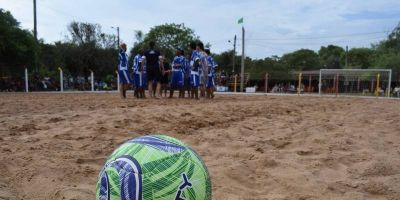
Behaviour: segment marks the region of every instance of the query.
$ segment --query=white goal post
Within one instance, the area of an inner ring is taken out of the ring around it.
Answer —
[[[390,96],[391,81],[392,71],[391,69],[320,69],[319,74],[319,82],[318,87],[319,95],[329,94],[334,95],[353,95],[376,96]]]

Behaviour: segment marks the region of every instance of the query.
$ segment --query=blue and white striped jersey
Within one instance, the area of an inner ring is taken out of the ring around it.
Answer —
[[[120,49],[119,52],[119,62],[118,69],[119,71],[123,71],[128,70],[128,56],[126,52],[122,49]]]
[[[212,56],[209,55],[207,58],[208,67],[209,71],[208,75],[210,76],[214,76],[214,75],[216,64]]]
[[[141,66],[142,59],[142,55],[141,54],[137,54],[134,58],[133,65],[133,70],[134,72],[138,72]]]
[[[172,70],[182,70],[183,72],[183,68],[185,64],[185,60],[184,56],[175,56],[173,61],[172,64]]]
[[[195,49],[192,53],[190,60],[190,67],[192,68],[194,65],[195,60],[196,62],[196,58],[199,58],[199,54],[197,53],[200,53],[196,50]]]
[[[204,52],[199,52],[198,54],[200,67],[201,72],[203,69],[206,70],[208,69],[208,64],[207,59],[208,55]]]

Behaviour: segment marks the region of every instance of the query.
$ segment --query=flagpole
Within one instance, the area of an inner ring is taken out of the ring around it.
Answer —
[[[244,90],[244,73],[245,57],[245,30],[243,25],[242,28],[242,52],[241,67],[240,88],[240,92],[243,92]]]

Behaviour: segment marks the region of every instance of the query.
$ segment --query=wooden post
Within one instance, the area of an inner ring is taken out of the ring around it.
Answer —
[[[301,87],[302,73],[299,73],[299,75],[298,80],[299,78],[298,83],[298,92],[297,92],[299,96],[301,92]]]
[[[379,96],[380,88],[380,75],[378,72],[377,77],[376,88],[375,95],[378,96]]]
[[[120,91],[120,80],[119,76],[118,71],[116,71],[117,79],[117,90]]]
[[[236,94],[237,90],[237,76],[235,73],[234,78],[234,91]]]
[[[339,88],[338,90],[339,84],[339,75],[337,72],[336,77],[336,96],[338,96],[338,92]]]
[[[25,91],[28,92],[29,92],[29,88],[28,77],[28,70],[29,69],[25,68]]]
[[[92,70],[90,70],[91,72],[91,90],[93,93],[94,89],[94,74]]]
[[[60,72],[60,91],[63,92],[64,91],[63,84],[63,71],[60,67],[58,68]]]
[[[373,78],[371,81],[371,92],[370,90],[371,93],[374,92],[374,85],[375,81]]]
[[[333,84],[331,93],[335,93],[336,89],[336,76],[334,76],[333,79]]]

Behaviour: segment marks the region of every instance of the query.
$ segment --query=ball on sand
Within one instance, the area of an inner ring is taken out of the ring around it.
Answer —
[[[114,151],[109,157],[100,173],[96,188],[96,199],[105,200],[112,200],[116,199],[127,200],[151,200],[155,199],[186,200],[211,200],[211,181],[206,167],[204,163],[196,152],[184,143],[174,138],[162,135],[154,135],[152,136],[143,136],[127,141]]]

